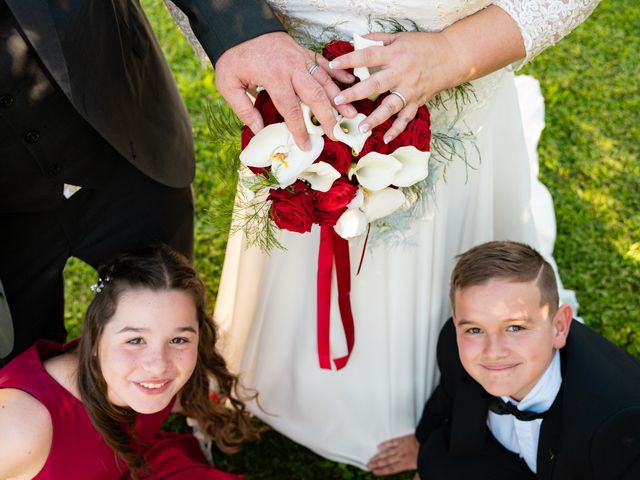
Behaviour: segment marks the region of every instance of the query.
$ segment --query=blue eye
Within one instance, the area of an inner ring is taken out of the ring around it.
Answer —
[[[132,345],[140,345],[144,343],[144,340],[141,338],[143,337],[138,337],[134,338],[129,340],[128,339],[126,343]]]
[[[517,332],[525,329],[520,325],[511,325],[507,327],[507,331],[510,332]]]
[[[476,327],[472,327],[468,329],[467,328],[466,333],[473,334],[477,334],[481,333],[481,329]]]

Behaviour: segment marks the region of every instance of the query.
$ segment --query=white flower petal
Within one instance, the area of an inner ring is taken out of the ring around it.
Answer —
[[[381,41],[376,41],[370,40],[359,35],[354,33],[353,38],[354,50],[358,50],[366,48],[373,46],[382,46],[385,44]],[[356,67],[353,72],[356,77],[361,81],[365,80],[370,77],[370,70],[366,67]]]
[[[364,194],[363,190],[360,186],[356,192],[355,196],[347,206],[350,209],[359,208],[363,205],[364,199]]]
[[[326,192],[330,189],[334,181],[340,177],[341,175],[334,167],[323,161],[313,164],[301,173],[298,178],[308,181],[310,184],[312,189],[317,191]]]
[[[423,152],[412,146],[405,146],[395,150],[391,155],[403,165],[393,181],[392,184],[399,187],[409,187],[425,179],[428,175],[428,169],[430,152]]]
[[[392,213],[403,205],[405,201],[405,196],[401,190],[392,188],[386,188],[379,191],[368,192],[365,196],[364,204],[362,208],[368,220],[371,222],[384,217]]]
[[[275,123],[267,126],[258,132],[244,149],[239,156],[240,160],[244,165],[254,167],[266,167],[272,165],[272,154],[277,151],[282,150],[288,150],[287,145],[289,143],[291,135],[285,123]]]
[[[343,238],[347,240],[354,238],[363,234],[366,230],[369,222],[363,212],[358,209],[347,209],[339,218],[334,227],[335,231]]]
[[[359,112],[354,119],[350,119],[345,117],[339,116],[333,132],[336,139],[351,147],[357,154],[361,151],[367,139],[371,135],[371,131],[364,133],[359,133],[358,126],[367,116]]]
[[[359,160],[356,164],[351,167],[348,173],[349,178],[355,174],[360,184],[368,190],[377,191],[390,186],[403,165],[397,159],[390,155],[387,155],[376,152],[370,152]]]
[[[294,183],[302,171],[309,167],[316,160],[323,150],[324,144],[324,140],[321,136],[315,135],[309,135],[312,147],[309,152],[302,151],[293,141],[292,137],[289,138],[288,151],[273,158],[272,167],[271,171],[278,181],[280,188],[285,188]]]
[[[324,129],[320,126],[318,121],[315,117],[309,106],[302,102],[301,103],[301,107],[306,128],[308,133],[321,136],[325,134]],[[318,125],[315,124],[314,121],[318,123]]]

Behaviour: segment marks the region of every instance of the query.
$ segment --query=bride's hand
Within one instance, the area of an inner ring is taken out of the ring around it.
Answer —
[[[419,448],[419,444],[414,434],[411,434],[386,441],[378,445],[378,453],[371,458],[366,466],[377,476],[389,475],[410,470],[415,470],[417,467],[417,460]]]
[[[363,66],[381,68],[367,79],[341,92],[333,101],[337,104],[346,104],[377,94],[395,90],[397,94],[387,96],[381,103],[360,125],[362,131],[373,129],[397,112],[398,116],[385,136],[385,142],[389,142],[405,129],[421,105],[441,91],[488,74],[506,66],[524,57],[526,53],[521,32],[516,22],[499,6],[491,5],[476,13],[458,21],[438,33],[408,32],[393,34],[369,34],[367,38],[384,41],[384,46],[366,48],[341,56],[330,63],[333,68],[340,69]]]
[[[342,92],[334,100],[336,104],[350,103],[357,100],[390,91],[399,92],[384,98],[377,109],[372,112],[360,125],[361,131],[369,130],[382,123],[396,113],[397,118],[384,137],[386,143],[401,133],[415,116],[418,108],[440,91],[450,87],[456,77],[456,72],[459,68],[452,47],[445,36],[440,33],[403,32],[394,34],[378,33],[366,35],[367,39],[385,42],[384,46],[370,47],[341,56],[329,64],[333,68],[352,68],[362,66],[377,69],[368,79],[357,83]]]

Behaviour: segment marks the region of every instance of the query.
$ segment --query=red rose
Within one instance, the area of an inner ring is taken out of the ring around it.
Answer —
[[[346,174],[351,165],[352,159],[351,148],[341,142],[333,141],[327,138],[325,138],[324,148],[321,154],[315,162],[316,163],[322,161],[327,163],[335,168],[341,175]]]
[[[294,184],[284,189],[275,189],[270,191],[268,198],[272,202],[270,212],[271,217],[275,223],[279,228],[295,232],[302,233],[309,232],[313,223],[313,193],[306,183],[298,179]]]
[[[340,56],[354,51],[354,47],[350,42],[337,40],[327,43],[323,49],[322,55],[330,61]]]
[[[315,219],[315,223],[316,223],[322,226],[333,227],[337,222],[342,214],[346,209],[345,207],[339,209],[331,211],[325,211],[317,209],[314,210]]]
[[[374,102],[367,98],[353,102],[352,101],[352,106],[356,109],[358,113],[362,113],[367,116],[368,116],[373,112],[374,108]]]
[[[248,126],[245,125],[242,129],[241,138],[241,147],[242,149],[246,148],[250,141],[254,136],[253,132],[251,130]]]
[[[420,118],[429,122],[430,125],[430,114],[428,109],[426,105],[423,105],[418,109],[417,114],[417,118]]]
[[[412,145],[421,151],[430,151],[430,146],[431,134],[429,121],[418,117],[416,117],[410,122],[405,130],[389,144],[389,152],[393,153],[399,147]]]
[[[268,94],[265,90],[259,92],[255,102],[254,106],[262,115],[265,126],[276,123],[280,123],[284,121],[283,117],[279,113],[276,108],[272,100]]]
[[[319,210],[328,211],[332,211],[344,208],[355,196],[357,191],[357,187],[349,182],[345,177],[339,177],[333,184],[329,191],[325,192],[315,191],[315,207]]]
[[[383,154],[389,153],[389,146],[385,144],[383,139],[386,130],[382,130],[374,129],[371,134],[367,139],[359,155],[358,154],[358,159],[362,158],[367,154],[371,152],[377,152]]]

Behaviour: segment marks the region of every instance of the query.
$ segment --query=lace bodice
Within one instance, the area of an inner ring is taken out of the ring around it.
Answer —
[[[499,6],[515,20],[521,30],[527,54],[525,59],[513,66],[519,68],[548,47],[555,44],[589,16],[600,0],[499,0],[493,2],[489,0],[404,0],[397,1],[379,0],[266,0],[273,8],[289,18],[302,21],[306,25],[315,26],[319,32],[328,27],[335,27],[338,31],[362,33],[368,33],[371,29],[369,24],[371,18],[398,19],[408,19],[414,22],[424,31],[440,31],[455,22],[492,4]]]

